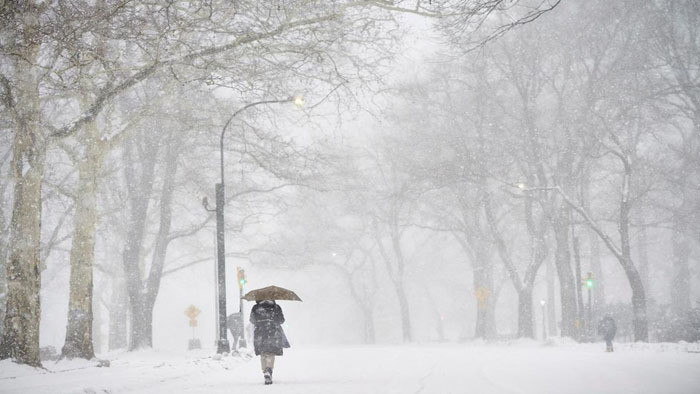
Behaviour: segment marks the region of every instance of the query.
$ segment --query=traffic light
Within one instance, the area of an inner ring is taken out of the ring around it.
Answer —
[[[592,273],[589,272],[585,280],[585,283],[586,287],[590,289],[590,288],[594,287],[594,281],[592,277]]]
[[[247,282],[245,275],[245,271],[239,267],[237,268],[237,272],[238,286],[242,288]]]

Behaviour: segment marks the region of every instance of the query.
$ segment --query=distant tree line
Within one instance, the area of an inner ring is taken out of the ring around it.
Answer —
[[[540,9],[519,2],[342,1],[142,1],[46,2],[26,0],[0,2],[0,126],[4,131],[0,165],[7,176],[1,177],[0,254],[5,273],[2,283],[3,320],[0,358],[38,366],[42,281],[52,281],[64,258],[69,261],[70,283],[65,343],[61,351],[62,357],[94,358],[95,322],[101,323],[96,307],[109,309],[109,347],[134,349],[152,345],[152,314],[162,277],[180,267],[166,268],[170,243],[191,241],[210,226],[211,216],[193,213],[209,182],[206,173],[216,174],[209,159],[216,148],[216,131],[237,105],[268,98],[285,98],[295,92],[307,92],[352,105],[353,92],[376,87],[399,39],[399,16],[409,14],[462,26],[463,36],[486,19],[503,13],[523,22],[534,20],[559,2]],[[240,215],[226,224],[235,231],[269,211],[279,209],[279,200],[269,194],[283,186],[305,183],[323,161],[296,146],[292,140],[271,131],[284,122],[259,109],[238,120],[243,131],[230,139],[226,151],[237,154],[238,162],[226,168],[242,175],[229,192],[231,204],[240,204]],[[509,24],[485,33],[479,42],[502,35]],[[400,293],[402,268],[397,264],[396,291]],[[276,115],[295,117],[282,109]]]

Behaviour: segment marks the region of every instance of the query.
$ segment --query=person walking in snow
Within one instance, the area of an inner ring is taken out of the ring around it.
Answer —
[[[609,313],[599,322],[598,329],[598,334],[603,336],[606,342],[606,352],[613,352],[613,347],[612,340],[614,339],[616,332],[616,325],[615,321]]]
[[[243,319],[240,312],[236,312],[231,314],[227,317],[227,325],[230,332],[233,338],[232,351],[235,352],[238,350],[239,346],[245,347],[245,334],[243,324]]]
[[[285,335],[281,325],[285,320],[281,307],[272,300],[257,301],[251,311],[250,318],[250,322],[254,327],[254,350],[255,354],[260,356],[262,368],[266,385],[272,384],[272,374],[274,366],[275,356],[283,356],[283,348],[289,348],[290,345]]]

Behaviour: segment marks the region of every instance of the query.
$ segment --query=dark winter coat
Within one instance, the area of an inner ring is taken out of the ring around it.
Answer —
[[[240,337],[244,335],[243,320],[241,316],[240,312],[230,314],[227,318],[227,325],[231,333],[234,338]]]
[[[616,332],[616,324],[613,318],[609,316],[605,316],[599,323],[598,328],[598,334],[601,335],[608,341],[612,340],[615,336]]]
[[[256,355],[264,354],[272,354],[282,356],[284,347],[289,349],[290,345],[285,335],[281,325],[285,320],[281,307],[272,301],[264,301],[253,306],[250,316],[250,321],[254,326],[254,350]]]

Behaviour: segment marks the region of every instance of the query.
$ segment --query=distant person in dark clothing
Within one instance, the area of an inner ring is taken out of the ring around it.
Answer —
[[[245,336],[242,317],[240,312],[236,312],[229,315],[227,319],[227,325],[231,334],[233,338],[232,351],[237,351],[240,345],[241,347],[245,347]]]
[[[265,384],[272,384],[272,374],[274,366],[275,356],[283,356],[283,348],[289,348],[290,345],[285,335],[281,325],[285,320],[281,307],[272,300],[265,300],[263,301],[256,301],[256,305],[251,309],[250,321],[254,326],[254,350],[256,355],[260,355],[261,359],[261,365],[265,380]]]
[[[599,322],[598,329],[598,334],[603,336],[606,342],[606,352],[613,352],[613,347],[612,340],[614,339],[616,332],[616,324],[614,319],[608,314]]]

